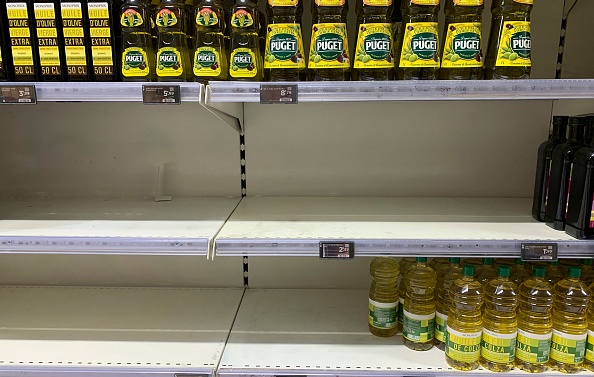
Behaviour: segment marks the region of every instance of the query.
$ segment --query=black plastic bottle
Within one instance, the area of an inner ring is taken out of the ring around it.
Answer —
[[[38,81],[40,76],[39,58],[37,52],[36,41],[34,37],[35,27],[34,14],[31,1],[22,1],[8,0],[3,2],[6,8],[8,34],[7,38],[10,42],[15,81]]]
[[[557,146],[566,142],[566,134],[569,117],[565,116],[555,116],[553,119],[553,128],[548,140],[541,144],[538,150],[537,164],[532,211],[533,218],[542,222],[545,220],[545,214],[549,184],[552,155],[553,149]]]
[[[571,186],[571,182],[570,178],[575,155],[577,151],[585,146],[584,141],[584,131],[586,122],[586,118],[582,117],[571,117],[569,120],[569,126],[568,139],[566,143],[561,144],[554,148],[551,169],[549,191],[545,215],[545,220],[547,225],[557,230],[564,230],[567,211],[567,201]]]
[[[114,21],[114,2],[109,0],[87,0],[91,56],[90,60],[92,67],[95,81],[118,81],[118,55],[119,47],[118,49],[115,29],[116,21]]]
[[[12,61],[10,53],[10,44],[8,38],[7,26],[7,21],[4,17],[4,13],[3,9],[0,9],[0,81],[4,81],[11,80],[12,72]]]
[[[90,81],[92,77],[92,73],[89,68],[90,54],[88,35],[89,34],[86,19],[87,15],[86,5],[84,0],[61,0],[61,14],[63,29],[68,81]]]
[[[34,0],[33,4],[35,19],[36,37],[41,69],[41,81],[64,81],[65,77],[66,67],[61,23],[59,3],[55,0]]]

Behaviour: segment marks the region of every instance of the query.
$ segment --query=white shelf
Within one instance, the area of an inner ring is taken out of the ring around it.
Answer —
[[[77,254],[131,254],[154,255],[208,255],[214,237],[237,205],[240,198],[175,198],[171,201],[156,202],[150,198],[16,198],[6,197],[0,199],[0,253]]]
[[[263,376],[273,375],[382,376],[459,376],[460,372],[453,370],[446,364],[443,352],[435,348],[425,352],[413,351],[404,346],[400,335],[385,340],[369,334],[367,322],[368,310],[368,291],[354,290],[247,290],[223,355],[218,374],[225,377],[254,375]],[[484,376],[497,374],[480,368],[472,372],[463,372],[469,376]],[[557,372],[545,372],[539,376],[562,376]],[[524,372],[514,370],[507,375],[529,375]],[[579,374],[585,376],[592,373],[584,372]]]
[[[594,80],[590,79],[577,80],[514,80],[506,81],[500,80],[478,81],[393,81],[371,82],[317,82],[279,83],[279,85],[298,84],[298,102],[388,101],[411,100],[515,100],[519,99],[528,100],[540,99],[544,100],[563,99],[594,99]],[[260,102],[260,82],[211,82],[206,89],[206,103],[231,102]]]
[[[566,257],[592,256],[594,249],[594,241],[579,241],[532,219],[531,214],[532,199],[472,199],[450,198],[275,198],[253,197],[244,198],[215,240],[216,255],[249,256],[287,255],[292,256],[319,256],[319,241],[355,241],[355,255],[364,256],[392,255],[399,256],[441,256],[445,253],[452,256],[520,257],[521,243],[536,242],[558,242],[559,256]]]
[[[55,287],[18,287],[2,286],[0,290],[0,301],[4,304],[0,320],[0,376],[20,375],[52,377],[80,375],[140,376],[158,375],[174,377],[178,373],[191,373],[212,375],[218,364],[244,290],[242,289],[127,288]]]

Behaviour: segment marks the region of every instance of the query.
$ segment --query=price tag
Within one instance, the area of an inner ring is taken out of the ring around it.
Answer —
[[[180,85],[143,85],[143,104],[181,104]]]
[[[14,86],[0,86],[0,103],[5,104],[36,104],[37,100],[35,86],[31,85],[18,85]]]
[[[354,242],[320,242],[319,247],[319,252],[320,258],[325,259],[354,259],[355,246]]]
[[[298,104],[298,88],[297,84],[291,85],[260,84],[260,104]]]
[[[557,261],[558,257],[558,244],[521,244],[521,259],[524,261]]]

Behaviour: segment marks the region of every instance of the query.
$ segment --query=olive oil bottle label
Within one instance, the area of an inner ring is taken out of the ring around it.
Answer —
[[[582,363],[585,356],[587,337],[587,333],[581,335],[567,334],[553,329],[550,358],[561,363],[573,364]]]
[[[155,22],[158,27],[170,27],[176,25],[178,21],[176,14],[170,10],[166,8],[164,8],[159,11],[156,17],[156,18]]]
[[[120,24],[125,27],[137,27],[143,25],[144,22],[142,17],[140,13],[139,13],[134,9],[126,9],[122,14],[120,20]]]
[[[445,337],[447,329],[447,322],[448,316],[442,313],[438,312],[436,312],[436,316],[435,337],[438,341],[443,342],[445,342]]]
[[[588,330],[588,335],[586,348],[585,359],[591,362],[594,362],[594,331],[590,330]]]
[[[62,71],[60,59],[60,54],[57,27],[56,11],[53,3],[35,3],[34,8],[38,45],[39,56],[42,75],[61,75]]]
[[[184,72],[184,68],[182,63],[181,54],[179,50],[173,47],[164,47],[158,50],[157,57],[157,75],[160,77],[176,77],[181,76]]]
[[[517,339],[517,332],[510,334],[505,334],[499,333],[483,328],[483,333],[481,345],[481,353],[482,357],[489,361],[496,363],[507,363],[512,362],[515,358],[515,351]]]
[[[33,75],[35,70],[34,68],[32,42],[31,40],[32,36],[29,21],[29,17],[27,5],[24,1],[17,3],[6,3],[10,42],[14,65],[15,75]]]
[[[142,48],[138,47],[130,47],[125,49],[122,55],[122,73],[124,77],[144,77],[149,75],[150,71],[149,63],[148,58],[146,51]]]
[[[264,64],[264,68],[292,68],[305,69],[304,51],[301,27],[299,24],[270,24],[268,27]]]
[[[375,328],[382,329],[392,329],[397,326],[398,306],[399,302],[389,303],[382,303],[369,299],[369,325]]]
[[[441,65],[442,68],[470,68],[483,66],[482,41],[482,27],[481,23],[454,23],[449,25],[447,32]]]
[[[196,19],[196,24],[199,26],[204,26],[206,27],[216,25],[219,23],[219,20],[216,13],[211,8],[207,7],[203,7],[198,11]]]
[[[90,26],[91,48],[92,61],[95,75],[108,75],[110,76],[114,74],[114,66],[113,51],[111,29],[111,22],[109,10],[109,6],[107,2],[88,2],[88,14]]]
[[[532,364],[543,364],[548,362],[549,358],[552,333],[544,334],[534,334],[522,330],[518,330],[518,333],[516,349],[516,357],[521,361]]]
[[[231,67],[230,73],[231,77],[236,78],[249,78],[254,77],[258,74],[256,61],[256,57],[254,53],[251,49],[247,48],[238,48],[232,51],[230,59]]]
[[[527,4],[531,5],[533,4],[533,0],[514,0],[514,2],[523,4]]]
[[[496,66],[531,66],[531,27],[530,22],[520,21],[506,21],[504,25],[500,41],[496,63]]]
[[[445,351],[447,356],[456,361],[470,363],[478,361],[480,357],[480,354],[482,331],[469,333],[462,332],[455,330],[448,326],[447,325],[446,347]]]
[[[193,72],[195,76],[204,76],[215,77],[221,75],[221,59],[220,48],[208,47],[200,47],[195,51]]]
[[[285,6],[289,7],[293,7],[298,5],[299,0],[268,0],[268,4],[271,6],[281,6],[281,7]]]
[[[234,27],[243,28],[252,26],[254,23],[252,15],[248,12],[242,9],[240,9],[233,13],[231,20],[231,25]]]
[[[421,343],[430,341],[434,338],[435,324],[435,312],[425,315],[419,315],[411,313],[404,309],[403,312],[403,337],[413,342],[417,342]]]
[[[313,25],[308,67],[313,69],[318,68],[339,68],[350,69],[349,58],[349,51],[346,23],[323,23]]]
[[[392,25],[388,23],[372,23],[370,24],[361,24],[359,28],[356,49],[356,56],[354,64],[354,68],[394,68],[394,61],[392,49],[393,48],[392,39]]]
[[[363,4],[369,6],[387,7],[392,5],[393,4],[393,0],[363,0]]]
[[[420,5],[425,6],[436,6],[440,4],[440,0],[412,0],[412,4]]]
[[[398,322],[401,324],[403,324],[403,320],[404,302],[404,298],[402,297],[399,298],[398,313]]]
[[[87,75],[87,62],[85,36],[83,21],[82,3],[75,2],[61,3],[61,11],[63,26],[63,31],[65,42],[65,47],[66,61],[69,75]]]
[[[346,2],[346,0],[315,0],[315,4],[318,6],[343,6]]]
[[[399,66],[402,68],[414,68],[427,67],[440,68],[438,52],[439,48],[438,23],[434,22],[422,22],[418,23],[406,23]]]
[[[484,1],[485,0],[454,0],[454,4],[456,5],[463,6],[479,6],[483,5]]]

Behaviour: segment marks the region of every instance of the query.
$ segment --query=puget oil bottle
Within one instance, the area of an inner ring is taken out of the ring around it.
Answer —
[[[154,81],[156,78],[156,71],[155,54],[153,46],[152,30],[154,29],[150,3],[142,0],[127,0],[122,6],[120,12],[120,23],[122,39],[121,56],[122,64],[121,71],[123,81],[139,81],[143,82]]]
[[[194,10],[195,28],[195,44],[193,72],[195,81],[224,80],[228,79],[228,59],[225,46],[225,38],[227,17],[221,0],[202,0],[196,6]]]
[[[157,79],[164,82],[173,81],[187,81],[191,73],[190,55],[188,45],[188,39],[186,34],[187,28],[187,19],[185,3],[177,0],[162,0],[157,9],[155,21],[158,30],[157,53]]]
[[[257,2],[253,0],[236,0],[231,12],[230,30],[231,38],[230,75],[232,79],[243,81],[261,81],[263,78],[263,65],[261,51],[261,41],[260,37],[261,15],[257,8]]]

